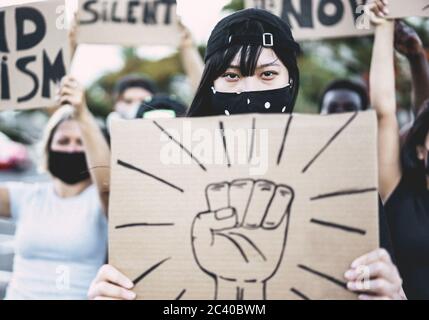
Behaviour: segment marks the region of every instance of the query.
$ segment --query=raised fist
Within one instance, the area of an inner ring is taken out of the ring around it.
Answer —
[[[208,206],[208,211],[197,214],[192,225],[192,243],[194,256],[201,269],[215,280],[216,288],[215,299],[265,299],[266,282],[274,275],[280,264],[285,249],[290,211],[294,196],[293,189],[285,185],[276,185],[272,182],[265,180],[256,180],[244,179],[234,181],[230,183],[224,182],[209,185],[206,189],[206,195]]]
[[[406,24],[402,21],[397,20],[395,23],[395,49],[400,53],[407,57],[411,57],[417,55],[422,52],[423,48],[422,46],[422,42],[419,36],[415,30]]]

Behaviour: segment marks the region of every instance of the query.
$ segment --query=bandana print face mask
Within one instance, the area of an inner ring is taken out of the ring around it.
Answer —
[[[212,105],[214,109],[214,115],[231,115],[253,113],[290,113],[293,111],[292,100],[292,88],[291,84],[289,84],[283,88],[263,91],[258,91],[235,93],[227,93],[217,92],[212,86]]]

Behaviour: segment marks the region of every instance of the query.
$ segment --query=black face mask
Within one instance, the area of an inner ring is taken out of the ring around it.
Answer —
[[[212,87],[212,103],[214,115],[229,115],[253,113],[291,113],[293,110],[292,101],[293,97],[292,92],[292,85],[287,85],[287,86],[279,89],[262,91],[257,91],[237,93],[224,93],[215,91],[214,87]]]
[[[52,175],[57,178],[69,185],[73,185],[88,179],[90,178],[90,174],[87,165],[85,153],[81,152],[70,153],[58,152],[50,151],[49,156],[49,170]]]

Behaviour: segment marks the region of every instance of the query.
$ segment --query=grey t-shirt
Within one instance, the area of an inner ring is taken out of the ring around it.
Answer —
[[[16,224],[16,252],[12,277],[6,295],[6,299],[86,299],[88,289],[98,270],[105,263],[107,252],[107,220],[101,205],[96,187],[92,185],[76,196],[71,198],[61,198],[56,194],[52,183],[32,184],[10,183],[6,185],[9,192],[12,218]]]

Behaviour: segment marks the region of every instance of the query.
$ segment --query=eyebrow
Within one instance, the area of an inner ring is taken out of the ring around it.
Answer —
[[[270,63],[260,65],[256,67],[256,69],[260,69],[272,66],[279,66],[281,65],[277,63],[278,59]],[[236,65],[230,65],[229,68],[236,69],[240,69],[240,66]]]

